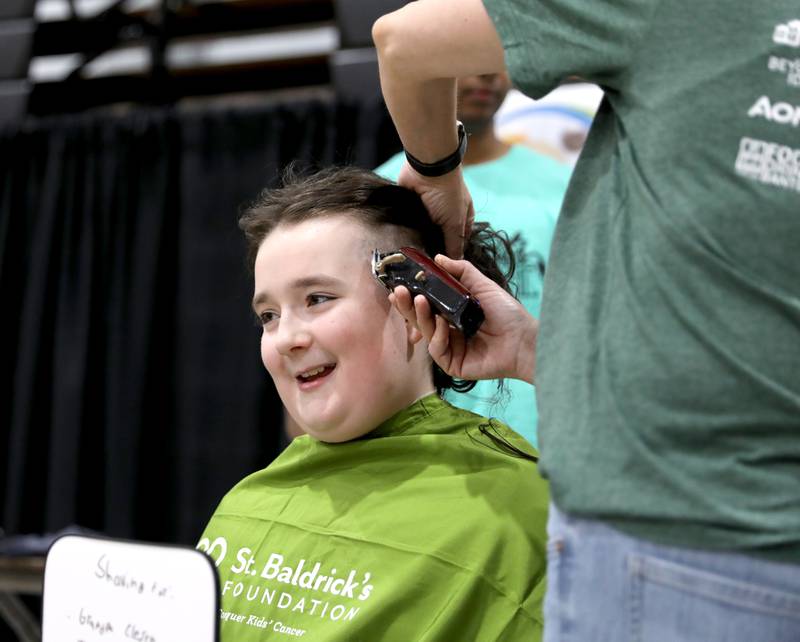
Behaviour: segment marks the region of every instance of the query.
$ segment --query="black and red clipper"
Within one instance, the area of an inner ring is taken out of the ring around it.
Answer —
[[[372,258],[372,271],[376,278],[391,292],[398,285],[405,286],[413,296],[420,294],[426,297],[434,312],[445,318],[450,324],[458,329],[468,338],[477,332],[484,319],[484,314],[478,301],[466,288],[424,253],[412,247],[401,247],[399,250],[385,253],[374,250]]]

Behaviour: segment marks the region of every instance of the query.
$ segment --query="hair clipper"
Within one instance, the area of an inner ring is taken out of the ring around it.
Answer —
[[[477,299],[473,297],[466,288],[421,251],[411,247],[401,247],[399,250],[385,253],[374,250],[372,258],[372,268],[374,276],[391,292],[398,285],[405,286],[413,296],[420,294],[426,297],[433,311],[443,317],[452,325],[457,328],[468,338],[476,333],[484,319],[484,314]]]

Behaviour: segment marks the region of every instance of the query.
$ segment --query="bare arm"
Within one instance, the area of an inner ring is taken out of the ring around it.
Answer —
[[[495,29],[480,0],[419,0],[377,20],[373,28],[373,37],[378,53],[382,91],[390,113],[406,150],[423,162],[434,162],[450,154],[457,147],[455,81],[460,76],[500,71],[504,69],[503,49]],[[464,237],[469,231],[473,215],[472,202],[458,168],[444,176],[433,178],[423,177],[407,166],[401,171],[398,182],[417,191],[421,196],[433,219],[444,227],[448,252],[451,256],[460,257]]]
[[[379,19],[373,27],[373,35],[378,53],[382,92],[405,149],[424,162],[433,162],[451,153],[457,145],[456,128],[455,79],[461,76],[504,71],[504,61],[502,45],[481,0],[419,0]]]

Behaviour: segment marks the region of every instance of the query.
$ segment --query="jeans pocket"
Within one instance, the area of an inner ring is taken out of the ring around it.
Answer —
[[[800,642],[800,594],[789,593],[757,582],[744,581],[691,566],[640,554],[632,554],[627,557],[630,580],[631,637],[633,641],[648,642]]]

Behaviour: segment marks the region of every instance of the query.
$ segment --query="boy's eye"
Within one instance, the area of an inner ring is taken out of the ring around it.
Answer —
[[[260,320],[261,325],[266,325],[272,321],[278,318],[278,314],[275,312],[270,310],[261,312],[258,316],[259,322]]]
[[[317,305],[334,299],[335,297],[323,294],[312,294],[307,296],[307,302],[309,306]]]

